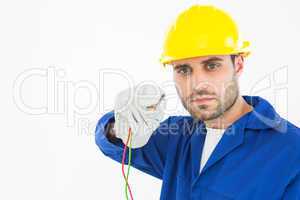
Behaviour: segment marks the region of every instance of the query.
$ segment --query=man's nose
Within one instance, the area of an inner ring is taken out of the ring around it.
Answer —
[[[190,82],[191,80],[192,89],[196,91],[203,90],[207,90],[210,86],[211,84],[208,79],[204,76],[198,73],[199,74],[195,74],[192,76]]]

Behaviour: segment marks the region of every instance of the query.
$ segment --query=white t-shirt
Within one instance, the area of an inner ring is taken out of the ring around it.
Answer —
[[[207,131],[205,140],[204,145],[202,152],[201,162],[200,165],[200,169],[199,173],[200,173],[208,160],[211,154],[215,148],[216,146],[219,142],[225,131],[225,129],[218,129],[210,128],[206,127]]]

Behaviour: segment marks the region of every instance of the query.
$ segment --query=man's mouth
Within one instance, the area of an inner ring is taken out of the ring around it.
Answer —
[[[202,97],[200,98],[196,98],[191,100],[192,103],[206,103],[215,99],[214,97]]]

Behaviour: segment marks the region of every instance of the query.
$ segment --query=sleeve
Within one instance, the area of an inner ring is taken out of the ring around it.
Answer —
[[[169,118],[161,123],[159,128],[157,128],[151,136],[147,144],[142,147],[138,148],[132,149],[131,158],[131,166],[144,172],[157,178],[162,179],[165,164],[167,155],[169,135],[168,132],[168,128]],[[120,163],[122,163],[122,157],[124,145],[121,139],[113,142],[109,140],[106,136],[106,128],[109,123],[114,121],[114,112],[112,111],[101,117],[97,124],[95,131],[95,137],[96,143],[99,148],[103,154]],[[127,148],[125,164],[128,164],[128,150]]]
[[[300,200],[300,174],[299,174],[291,181],[292,182],[287,185],[289,186],[287,186],[283,196],[283,200]]]

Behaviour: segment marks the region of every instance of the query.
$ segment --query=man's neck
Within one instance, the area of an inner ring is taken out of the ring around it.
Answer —
[[[206,127],[218,129],[225,129],[241,117],[245,114],[249,112],[254,108],[246,102],[242,96],[239,96],[233,106],[225,112],[219,117],[218,118],[206,121],[204,121]]]

